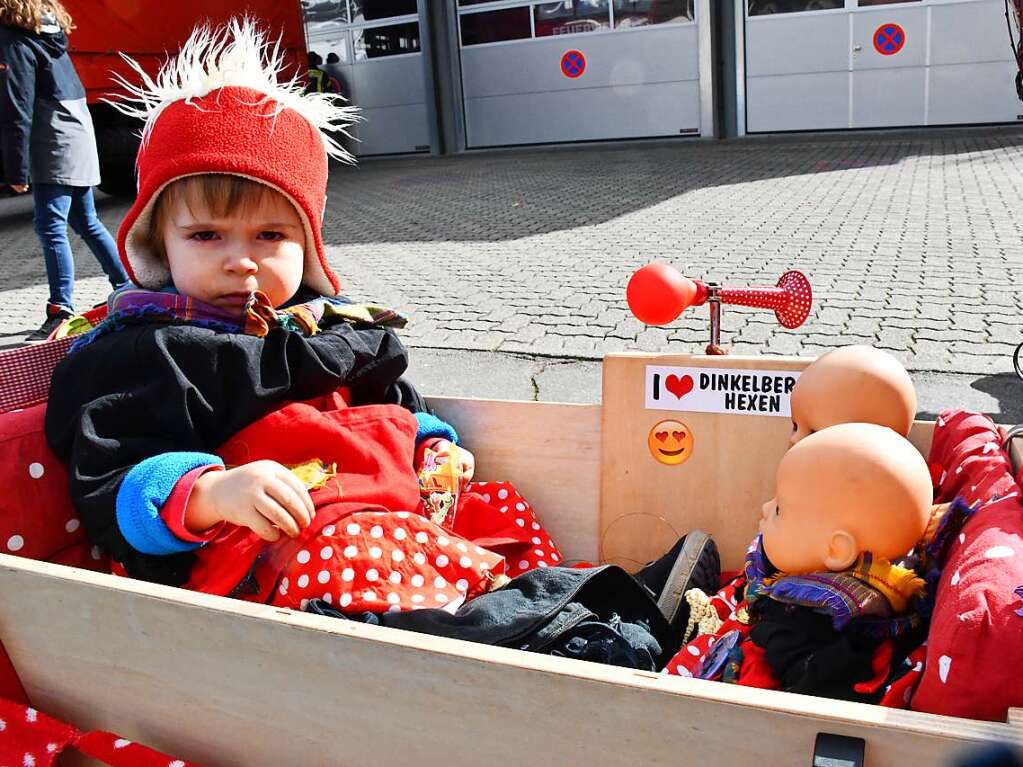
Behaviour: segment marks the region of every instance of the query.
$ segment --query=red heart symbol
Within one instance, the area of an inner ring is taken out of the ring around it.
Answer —
[[[673,374],[667,377],[665,383],[665,388],[679,399],[693,390],[694,384],[692,377],[684,374],[681,378]]]
[[[666,440],[668,436],[668,431],[658,432],[655,435],[658,440],[662,442]]]
[[[672,431],[672,435],[676,441],[681,441],[685,437],[685,433],[681,431]]]

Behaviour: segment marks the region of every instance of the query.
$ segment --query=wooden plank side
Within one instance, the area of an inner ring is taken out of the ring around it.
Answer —
[[[932,421],[920,421],[918,420],[913,423],[908,439],[915,446],[925,459],[929,456],[931,444],[936,424]]]
[[[757,529],[761,505],[773,496],[776,467],[787,447],[792,424],[786,417],[716,414],[645,409],[644,376],[646,365],[727,368],[738,370],[803,370],[813,359],[786,357],[719,357],[627,354],[606,356],[604,366],[603,421],[604,435],[601,513],[601,559],[631,569],[662,554],[682,533],[701,528],[715,537],[725,570],[739,568]],[[651,459],[646,442],[652,425],[664,419],[678,420],[690,427],[694,437],[693,457],[679,466],[665,466]],[[916,421],[908,438],[924,456],[928,454],[935,423]]]
[[[818,731],[865,738],[869,767],[946,763],[964,744],[998,739],[1023,744],[1023,732],[1019,728],[665,676],[430,637],[302,614],[0,555],[0,632],[36,706],[85,728],[103,728],[212,767],[276,765],[392,765],[413,759],[419,767],[473,765],[525,760],[596,767],[626,764],[677,765],[692,757],[713,765],[806,765]]]
[[[760,370],[801,371],[813,360],[790,357],[722,357],[630,354],[605,356],[602,399],[604,439],[601,507],[602,559],[631,569],[664,553],[679,535],[696,528],[711,533],[718,544],[724,569],[739,569],[748,544],[756,534],[761,505],[772,497],[776,466],[787,447],[792,424],[788,418],[754,415],[730,415],[645,409],[645,370],[648,365],[727,368],[739,371]],[[689,428],[694,440],[692,457],[683,464],[668,467],[652,459],[646,442],[652,425],[664,419],[679,420]]]
[[[430,403],[440,417],[455,426],[463,443],[474,454],[477,464],[477,480],[510,480],[528,501],[568,560],[596,561],[598,544],[601,423],[600,406],[449,398],[430,398]]]

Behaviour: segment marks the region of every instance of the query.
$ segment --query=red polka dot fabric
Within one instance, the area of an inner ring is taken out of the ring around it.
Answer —
[[[99,549],[89,543],[70,501],[67,470],[47,445],[44,432],[45,404],[10,412],[0,415],[0,484],[5,490],[0,496],[0,552],[30,558],[109,572],[109,562]]]
[[[506,561],[506,574],[511,578],[534,569],[562,565],[564,556],[539,520],[530,504],[509,481],[489,482],[472,482],[460,497],[451,527],[452,531],[469,539],[503,556]]]
[[[904,668],[902,675],[897,678],[885,687],[883,696],[878,705],[894,708],[904,709],[908,708],[922,677],[926,655],[926,642],[919,647],[913,650],[903,664]]]
[[[960,410],[942,412],[937,419],[929,460],[944,468],[938,499],[942,503],[958,497],[979,507],[951,544],[938,585],[920,683],[910,705],[914,710],[969,718],[1004,721],[1009,708],[1023,706],[1023,687],[1015,681],[1016,671],[1023,666],[1023,522],[1020,489],[1012,477],[1010,462],[1001,448],[1001,437],[994,423],[984,415]]]
[[[374,612],[412,610],[430,607],[454,610],[466,601],[488,591],[506,568],[502,557],[453,534],[417,514],[406,512],[363,512],[353,514],[323,528],[319,535],[306,541],[285,567],[272,603],[284,607],[304,609],[309,599],[318,598],[347,612]]]
[[[696,676],[703,661],[718,639],[733,630],[739,630],[743,637],[747,637],[751,626],[738,622],[739,607],[745,607],[745,602],[737,603],[737,593],[745,586],[745,576],[739,576],[722,588],[710,598],[710,604],[723,622],[719,630],[711,634],[700,635],[683,646],[667,664],[664,673],[688,677]]]
[[[48,716],[33,708],[0,698],[0,764],[21,767],[50,767],[57,764],[58,757],[72,748],[96,761],[92,762],[117,767],[200,767],[195,763],[175,758],[109,732],[96,731],[83,733],[73,726]]]

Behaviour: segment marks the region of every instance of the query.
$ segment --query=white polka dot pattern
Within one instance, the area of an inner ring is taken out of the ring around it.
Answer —
[[[333,534],[313,533],[287,565],[271,603],[300,610],[310,599],[319,598],[334,604],[348,612],[392,610],[396,611],[442,606],[446,609],[457,606],[489,589],[492,581],[489,572],[504,573],[504,558],[486,549],[475,546],[417,514],[401,513],[359,512],[332,526]],[[449,545],[455,556],[442,552]]]
[[[531,505],[518,492],[511,482],[472,483],[467,489],[467,496],[475,499],[475,503],[468,503],[468,498],[463,499],[465,514],[471,514],[478,518],[492,518],[502,537],[513,536],[521,545],[499,550],[507,556],[507,576],[515,577],[531,570],[559,563],[562,559],[561,553],[536,517]],[[514,532],[507,527],[509,521],[517,527]],[[479,492],[485,486],[488,493]]]
[[[793,270],[782,275],[775,288],[720,288],[718,296],[722,303],[770,309],[774,310],[779,323],[789,329],[797,328],[805,322],[809,315],[812,305],[812,288],[807,278],[801,272]]]

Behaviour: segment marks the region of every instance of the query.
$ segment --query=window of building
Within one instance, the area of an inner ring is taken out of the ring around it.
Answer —
[[[371,21],[396,17],[406,15],[413,15],[418,13],[417,0],[348,0],[353,23],[364,21]]]
[[[510,40],[527,39],[531,37],[529,6],[519,7],[478,13],[464,14],[460,16],[461,37],[463,46]]]
[[[347,23],[347,8],[345,0],[301,0],[301,5],[305,20],[307,24],[312,24],[328,22]]]
[[[748,0],[748,15],[752,16],[785,13],[826,10],[844,8],[844,0]]]
[[[537,4],[533,7],[535,36],[539,37],[606,30],[610,28],[610,21],[608,0],[564,0],[560,2],[553,2]]]
[[[921,2],[921,0],[858,0],[858,7],[888,5],[906,3]]]
[[[415,53],[420,51],[419,26],[417,22],[359,29],[354,32],[354,50],[356,60],[374,59],[403,54]]]
[[[616,28],[624,28],[666,23],[690,21],[694,19],[694,0],[614,0],[614,16]]]
[[[322,40],[317,42],[314,49],[324,60],[324,65],[346,64],[350,64],[352,60],[350,50],[349,41],[347,33],[342,33],[341,37]]]

